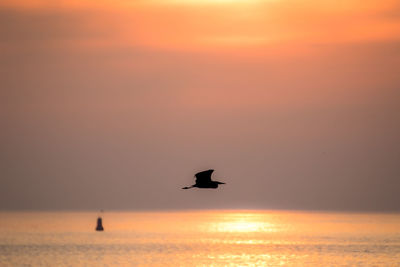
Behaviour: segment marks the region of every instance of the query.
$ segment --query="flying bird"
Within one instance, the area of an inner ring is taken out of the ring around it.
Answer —
[[[211,176],[214,171],[215,170],[211,169],[209,170],[203,171],[196,174],[195,175],[196,179],[195,184],[189,187],[184,187],[181,189],[189,189],[194,187],[201,188],[218,188],[218,185],[221,184],[225,184],[225,183],[217,181],[213,181],[211,180]]]

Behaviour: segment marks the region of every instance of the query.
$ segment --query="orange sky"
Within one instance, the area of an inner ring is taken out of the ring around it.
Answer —
[[[298,1],[258,0],[242,1],[238,0],[198,1],[169,0],[161,1],[25,1],[2,1],[1,6],[26,12],[73,12],[86,14],[81,26],[83,31],[106,31],[108,36],[102,38],[89,36],[74,40],[72,45],[107,46],[143,46],[157,49],[194,50],[222,50],[238,48],[252,50],[240,52],[247,55],[273,46],[286,45],[294,49],[298,46],[314,44],[324,44],[375,41],[399,40],[400,24],[398,14],[400,8],[398,2],[394,0],[377,1],[322,1],[306,0]]]
[[[0,120],[3,130],[0,134],[1,157],[8,167],[1,174],[6,185],[0,188],[0,203],[15,203],[14,207],[48,207],[57,203],[52,200],[61,194],[67,194],[66,200],[59,203],[60,207],[75,207],[84,202],[87,208],[103,200],[98,196],[89,197],[86,193],[92,189],[94,176],[100,180],[95,190],[113,200],[109,207],[142,208],[190,207],[190,195],[183,202],[178,196],[170,201],[147,202],[147,189],[166,197],[197,170],[216,168],[233,186],[225,190],[226,208],[239,204],[243,207],[274,207],[346,209],[351,202],[354,209],[398,209],[398,176],[400,93],[400,4],[397,0],[334,1],[298,0],[227,0],[103,1],[2,0],[0,4]],[[266,196],[263,187],[272,187],[276,190]],[[153,184],[159,184],[165,191],[154,189]],[[27,191],[20,191],[20,184],[26,184]],[[132,172],[145,179],[132,178]],[[248,174],[246,184],[240,178]],[[360,194],[352,194],[357,187]]]

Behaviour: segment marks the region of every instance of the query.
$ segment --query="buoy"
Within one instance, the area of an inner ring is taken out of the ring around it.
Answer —
[[[100,217],[98,217],[97,222],[96,231],[104,231],[104,229],[102,223],[102,218]]]

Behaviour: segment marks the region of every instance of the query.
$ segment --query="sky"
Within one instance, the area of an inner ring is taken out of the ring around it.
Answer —
[[[59,0],[0,0],[0,210],[87,210],[260,209],[400,211],[400,3],[396,0],[185,0]],[[180,189],[193,183],[195,172],[215,168],[214,178],[227,183],[216,190]]]

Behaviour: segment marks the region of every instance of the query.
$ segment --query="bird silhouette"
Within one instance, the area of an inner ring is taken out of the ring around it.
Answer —
[[[194,185],[188,187],[184,187],[181,189],[189,189],[194,187],[201,188],[214,188],[212,189],[218,188],[218,185],[221,184],[225,184],[225,183],[217,181],[213,181],[211,180],[211,176],[214,171],[215,170],[211,169],[209,170],[203,171],[196,174],[195,173],[196,180]]]

